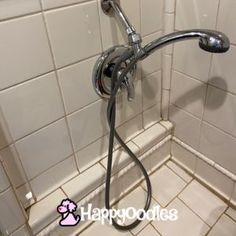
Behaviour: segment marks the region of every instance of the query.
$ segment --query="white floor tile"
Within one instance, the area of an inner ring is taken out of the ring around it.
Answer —
[[[167,164],[168,167],[179,176],[188,183],[192,180],[192,177],[185,171],[173,162],[171,161],[170,160]]]
[[[179,197],[197,214],[204,220],[207,224],[212,226],[217,220],[227,207],[225,203],[211,192],[196,181],[194,180],[180,195]]]
[[[177,198],[167,207],[168,210],[172,209],[176,209],[178,212],[178,219],[175,221],[153,221],[153,223],[152,223],[161,235],[166,236],[172,236],[176,235],[183,236],[202,236],[206,234],[209,229],[209,227],[183,203]]]
[[[217,223],[210,232],[208,236],[235,236],[236,234],[236,222],[235,222],[227,216],[225,215],[223,215]]]
[[[147,227],[140,232],[137,236],[160,236],[160,234],[152,227],[154,226],[148,225]]]
[[[180,193],[185,186],[186,184],[183,180],[167,167],[163,166],[163,167],[152,175],[150,179],[152,184],[153,197],[157,202],[161,204],[161,206],[165,206]],[[145,184],[143,184],[143,187],[146,188]]]
[[[227,216],[228,215],[236,221],[236,210],[232,208],[229,208],[226,212]]]

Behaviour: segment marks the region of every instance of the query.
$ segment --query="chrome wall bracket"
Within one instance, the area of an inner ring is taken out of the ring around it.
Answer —
[[[112,73],[115,65],[117,61],[120,57],[127,49],[127,47],[123,46],[116,46],[111,48],[102,54],[98,59],[95,65],[93,72],[93,85],[96,92],[100,97],[109,99],[111,92],[111,85]],[[123,82],[119,91],[120,92],[123,88],[127,89],[128,94],[127,94],[129,102],[130,100],[131,102],[134,98],[134,92],[133,81],[136,75],[136,65],[127,75]],[[118,73],[118,75],[122,73],[129,61],[125,61],[127,62],[122,63],[121,67]]]

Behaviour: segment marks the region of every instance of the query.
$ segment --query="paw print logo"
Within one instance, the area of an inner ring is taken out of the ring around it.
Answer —
[[[61,218],[60,223],[59,221],[60,226],[75,226],[79,223],[81,218],[80,215],[76,215],[75,212],[77,208],[77,204],[72,201],[73,200],[67,199],[63,199],[61,203],[57,208],[57,211],[60,215],[61,213]]]

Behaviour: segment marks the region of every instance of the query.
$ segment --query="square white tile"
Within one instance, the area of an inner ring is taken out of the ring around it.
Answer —
[[[26,172],[28,178],[30,179],[41,173],[56,164],[68,157],[72,154],[72,149],[67,127],[64,118],[44,128],[37,132],[22,139],[16,143],[16,147],[18,151],[24,168]]]
[[[187,76],[181,73],[175,71],[174,70],[172,74],[171,89],[171,103],[176,105],[184,110],[189,112],[197,117],[201,119],[203,115],[204,108],[205,102],[205,98],[207,89],[207,85],[193,78]]]
[[[155,229],[152,225],[149,225],[143,229],[137,236],[160,236],[160,235]]]
[[[1,1],[0,4],[0,20],[9,18],[26,14],[40,11],[41,9],[39,0],[10,0],[6,1]]]
[[[141,29],[142,35],[148,35],[157,31],[161,30],[163,27],[163,9],[164,1],[162,0],[142,0],[140,1],[141,17]],[[155,16],[155,18],[152,17]]]
[[[41,14],[37,14],[35,15],[29,16],[7,21],[0,23],[0,32],[1,36],[0,41],[0,46],[1,56],[5,59],[0,61],[0,74],[1,78],[0,85],[0,90],[5,88],[45,73],[53,69],[53,64],[45,28],[43,22],[43,18]]]
[[[226,210],[226,214],[232,218],[236,221],[236,210],[230,207],[229,207],[227,211]]]
[[[49,9],[53,8],[60,7],[72,4],[81,3],[79,2],[84,2],[84,0],[56,0],[58,1],[52,0],[42,0],[42,3],[43,9]]]
[[[94,57],[76,64],[65,68],[58,71],[59,79],[62,90],[64,100],[67,113],[71,113],[99,99],[99,98],[94,89],[92,82],[92,78],[93,68],[96,62],[97,58],[98,57]]]
[[[236,222],[229,218],[228,216],[224,215],[223,215],[213,228],[208,235],[211,236],[235,236],[236,234]]]
[[[17,140],[22,137],[28,134],[33,132],[38,129],[64,116],[64,111],[61,97],[58,85],[56,79],[55,73],[51,73],[6,90],[2,91],[0,95],[1,102],[0,102],[3,114],[8,123],[8,126],[14,140]]]
[[[99,19],[97,7],[97,2],[91,1],[76,5],[46,12],[45,15],[53,51],[55,58],[56,66],[59,68],[66,65],[77,62],[97,54],[101,52],[101,39],[99,23]]]
[[[163,166],[153,174],[150,177],[152,185],[153,193],[153,198],[164,207],[179,194],[186,185],[186,182],[179,177],[175,173],[165,166]],[[143,186],[146,190],[146,187],[144,183]]]
[[[195,180],[179,195],[180,199],[184,201],[187,205],[209,225],[212,226],[217,221],[220,216],[225,210],[228,206],[219,198]]]
[[[147,129],[154,124],[160,121],[161,119],[161,104],[159,103],[156,105],[155,105],[152,107],[148,109],[143,112],[143,124],[145,129]]]
[[[1,192],[7,189],[10,185],[10,183],[5,171],[3,166],[1,162],[0,163],[0,192]]]
[[[175,209],[178,211],[178,219],[175,221],[153,221],[152,224],[158,231],[161,235],[170,236],[176,235],[187,236],[205,236],[209,229],[209,227],[196,215],[184,204],[177,198],[167,207],[168,210]]]

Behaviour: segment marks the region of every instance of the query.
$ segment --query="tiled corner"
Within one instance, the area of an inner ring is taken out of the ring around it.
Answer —
[[[194,149],[198,150],[198,145],[199,141],[200,133],[201,120],[194,116],[189,113],[185,112],[184,110],[180,109],[173,105],[171,105],[170,108],[170,119],[173,123],[175,127],[174,130],[174,135],[182,141],[193,147]]]
[[[14,17],[23,15],[40,11],[41,9],[39,0],[10,0],[6,1],[1,1],[0,6],[0,20],[1,20]]]
[[[95,91],[93,87],[92,80],[92,76],[93,68],[96,62],[97,58],[98,57],[94,57],[87,60],[78,63],[60,70],[58,70],[59,79],[62,90],[65,106],[67,113],[71,113],[86,106],[95,101],[99,99],[99,98]]]
[[[71,180],[62,186],[62,188],[67,195],[76,202],[80,200],[104,182],[105,178],[105,171],[103,167],[99,164],[95,165]]]
[[[0,40],[0,49],[2,57],[4,57],[4,60],[1,60],[0,66],[1,70],[0,75],[1,75],[0,90],[5,88],[45,73],[53,69],[53,65],[47,38],[46,33],[43,22],[43,18],[41,14],[35,14],[37,15],[28,16],[0,23],[0,32],[2,36]]]
[[[99,18],[97,8],[97,1],[90,1],[77,5],[58,9],[46,12],[45,15],[48,29],[56,64],[58,68],[65,66],[69,64],[74,63],[92,56],[97,54],[101,52],[101,44],[100,35]]]
[[[1,232],[5,234],[6,235],[8,235],[25,223],[25,218],[23,214],[22,210],[17,200],[14,192],[12,188],[10,188],[4,192],[0,194],[0,208],[1,228]]]
[[[14,140],[16,140],[58,119],[63,117],[64,113],[62,102],[58,85],[57,84],[55,73],[51,73],[38,78],[14,87],[3,91],[0,94],[1,104],[1,108],[4,116],[8,123],[8,126]]]
[[[149,176],[152,184],[153,193],[153,197],[160,205],[164,207],[180,193],[186,185],[186,182],[179,177],[175,173],[165,166],[162,166],[160,170],[156,171],[153,175]],[[143,184],[143,187],[146,188],[145,184]]]
[[[225,210],[226,210],[227,206],[223,201],[195,180],[189,185],[188,185],[186,189],[179,195],[180,199],[184,201],[191,209],[205,221],[208,225],[213,226],[218,219]]]
[[[162,79],[162,75],[161,71],[157,71],[159,72],[155,72],[144,79],[142,81],[143,102],[143,109],[145,110],[153,106],[161,101],[161,90],[162,86],[161,84]]]
[[[54,192],[44,199],[31,207],[28,212],[29,220],[29,224],[34,234],[38,233],[39,231],[45,227],[51,222],[57,218],[59,217],[59,215],[56,210],[58,205],[60,204],[63,199],[66,199],[66,195],[59,189],[58,190]]]
[[[205,102],[205,96],[207,88],[207,85],[197,80],[175,71],[174,70],[172,74],[171,93],[171,103],[176,105],[181,108],[189,112],[197,117],[201,119],[202,118]]]
[[[10,185],[10,183],[5,171],[3,166],[1,162],[0,163],[0,192],[1,192],[7,189]]]
[[[48,169],[50,167],[58,163],[68,157],[72,154],[72,149],[67,127],[64,118],[48,126],[33,134],[28,136],[20,141],[16,142],[16,147],[18,151],[23,165],[27,175],[30,180],[37,175]]]
[[[30,182],[33,192],[37,200],[39,200],[55,190],[63,184],[74,177],[78,174],[78,169],[77,171],[75,160],[73,155],[65,160],[54,166],[45,172],[38,176],[32,180]]]
[[[15,187],[18,187],[26,182],[27,180],[24,169],[23,168],[21,163],[17,152],[14,145],[12,145],[8,147],[1,150],[0,153],[0,160],[2,157],[3,163],[10,178]]]
[[[212,1],[210,0],[200,0],[196,1],[182,0],[176,0],[176,29],[180,30],[187,29],[195,28],[196,29],[200,28],[213,29],[215,28],[216,22],[217,12],[218,8],[219,0]]]
[[[152,224],[158,231],[161,235],[170,236],[176,235],[187,236],[191,235],[192,236],[205,236],[209,229],[209,227],[196,215],[182,202],[177,198],[167,207],[168,210],[175,209],[178,211],[178,219],[175,221],[153,221]]]
[[[227,134],[213,126],[207,123],[203,122],[202,127],[202,129],[200,141],[200,149],[199,147],[200,152],[204,154],[206,156],[219,164],[230,171],[234,173],[236,173],[235,162],[236,140],[235,138]]]
[[[195,175],[199,178],[204,180],[207,181],[208,184],[219,192],[227,199],[229,200],[229,199],[231,195],[234,183],[231,179],[220,172],[213,167],[203,161],[199,159],[197,160],[196,169],[196,173]]]
[[[190,152],[175,142],[173,140],[171,148],[171,152],[173,157],[172,157],[176,162],[176,160],[182,164],[190,173],[194,173],[195,172],[196,164],[196,160],[197,160],[195,155],[194,155]]]
[[[140,148],[142,153],[146,151],[161,140],[165,136],[166,130],[164,127],[157,123],[148,129],[146,130],[135,138],[133,140],[134,143]]]
[[[100,100],[68,116],[68,121],[72,138],[73,144],[75,151],[77,151],[85,147],[89,144],[95,141],[99,138],[106,134],[108,131],[108,127],[106,117],[106,109],[107,103],[102,100]]]
[[[154,236],[160,236],[160,234],[156,231],[152,225],[149,225],[143,229],[137,236],[151,236],[149,235]]]
[[[144,59],[141,63],[142,76],[143,78],[148,76],[148,75],[153,73],[161,69],[161,51],[157,51],[148,57]],[[142,46],[144,46],[146,45],[152,41],[160,37],[161,37],[162,33],[161,31],[154,33],[144,37],[143,38]]]
[[[17,196],[19,200],[25,209],[29,207],[35,203],[35,199],[33,193],[32,194],[32,189],[29,183],[27,183],[22,185],[16,189]]]
[[[140,1],[141,15],[141,29],[142,35],[148,35],[157,31],[161,30],[163,27],[163,9],[164,1],[162,0],[142,0]],[[155,18],[152,17],[155,15]]]
[[[180,177],[186,182],[189,183],[192,179],[192,177],[185,171],[176,164],[174,162],[170,161],[166,163],[167,166]]]
[[[226,215],[222,215],[222,217],[220,219],[213,228],[208,235],[211,236],[223,236],[221,235],[228,236],[234,236],[236,233],[236,222],[231,219],[227,216]]]

